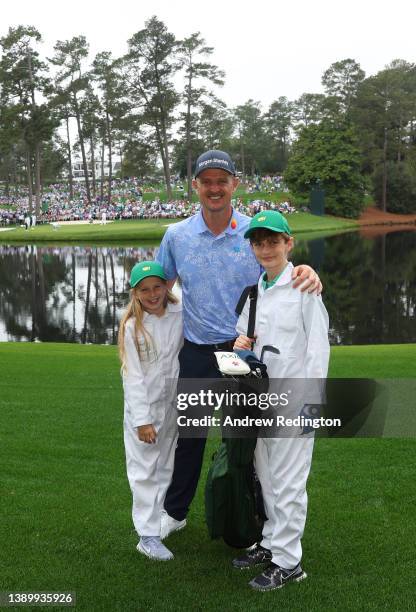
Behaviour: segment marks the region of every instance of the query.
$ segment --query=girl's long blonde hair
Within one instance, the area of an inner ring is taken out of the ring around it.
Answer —
[[[137,287],[130,289],[130,301],[121,320],[118,335],[118,342],[119,356],[121,363],[121,369],[122,373],[126,373],[125,352],[125,330],[128,320],[133,317],[134,319],[134,340],[139,359],[142,359],[145,355],[149,356],[150,352],[154,346],[152,337],[143,325],[144,310],[138,296]],[[179,301],[169,289],[166,295],[165,307],[168,303],[177,304]],[[141,335],[144,340],[144,347],[139,345],[138,339]],[[166,283],[162,278],[162,282]]]

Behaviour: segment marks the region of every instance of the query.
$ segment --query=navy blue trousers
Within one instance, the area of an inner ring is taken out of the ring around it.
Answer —
[[[176,520],[182,520],[186,518],[191,503],[195,495],[201,471],[206,438],[185,438],[179,437],[175,453],[174,468],[172,480],[166,495],[164,506],[167,513]],[[216,361],[213,350],[196,348],[189,344],[185,343],[179,354],[180,371],[179,378],[219,378],[220,375],[216,367]]]

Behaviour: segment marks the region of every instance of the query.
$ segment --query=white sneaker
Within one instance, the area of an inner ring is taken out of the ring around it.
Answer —
[[[162,543],[160,537],[146,536],[142,536],[137,546],[137,550],[151,559],[165,561],[170,560],[174,558],[174,556],[170,550]]]
[[[179,521],[168,515],[166,511],[162,511],[161,516],[161,532],[160,539],[162,540],[169,536],[172,532],[178,531],[184,528],[187,523],[186,519]]]

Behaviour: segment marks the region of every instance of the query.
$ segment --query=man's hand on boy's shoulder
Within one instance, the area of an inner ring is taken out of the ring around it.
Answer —
[[[322,284],[318,275],[309,265],[303,264],[297,266],[293,268],[292,274],[292,278],[294,281],[293,288],[299,288],[301,292],[308,291],[308,293],[314,293],[314,292],[318,295],[320,295],[323,289]]]

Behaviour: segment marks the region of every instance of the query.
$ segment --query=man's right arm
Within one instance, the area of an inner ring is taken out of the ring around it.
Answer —
[[[156,256],[156,260],[163,268],[168,279],[167,284],[169,289],[171,289],[175,283],[178,275],[176,267],[176,264],[172,250],[172,236],[168,229],[165,234],[160,245],[158,252]]]

